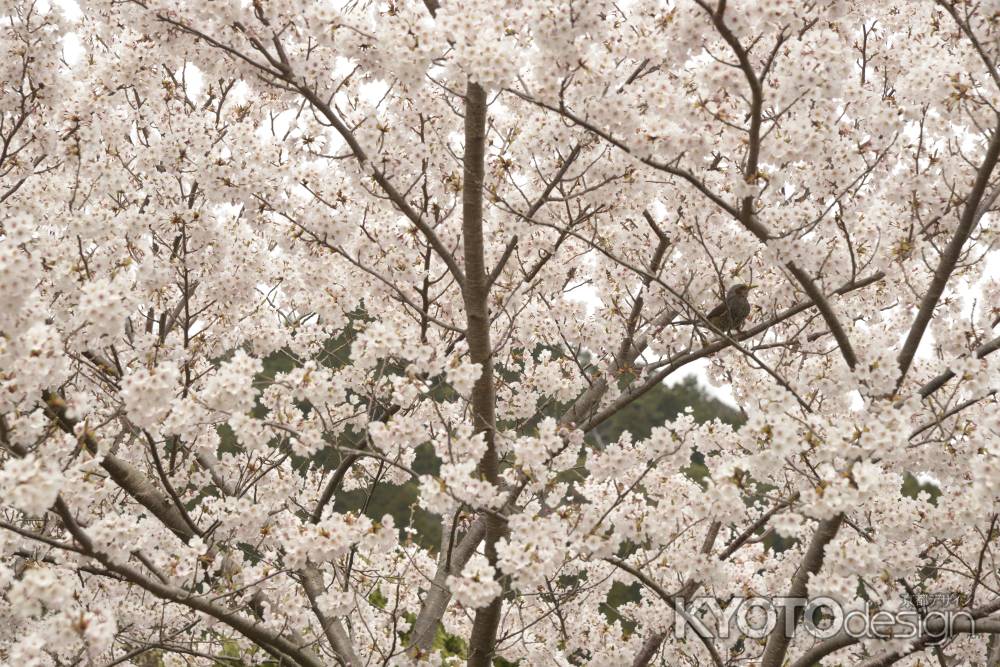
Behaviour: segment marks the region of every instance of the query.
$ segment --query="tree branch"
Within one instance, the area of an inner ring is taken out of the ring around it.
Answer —
[[[844,518],[842,513],[820,522],[793,578],[786,598],[802,598],[806,596],[809,577],[821,570],[827,545],[834,539]],[[791,638],[786,633],[787,609],[784,605],[777,612],[777,621],[768,638],[760,663],[761,667],[782,667]],[[793,612],[792,623],[788,626],[794,629],[798,625],[803,612],[803,608],[796,608]]]
[[[924,334],[947,283],[957,264],[964,246],[979,220],[985,211],[980,208],[990,178],[1000,156],[1000,122],[997,123],[983,159],[977,171],[975,183],[966,201],[958,226],[947,246],[941,254],[931,282],[922,300],[903,346],[898,357],[899,375],[896,385],[897,391],[902,386]]]

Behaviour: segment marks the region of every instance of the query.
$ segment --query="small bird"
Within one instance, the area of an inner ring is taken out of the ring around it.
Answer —
[[[752,286],[740,283],[732,286],[728,289],[724,301],[718,305],[707,314],[706,318],[713,326],[722,331],[739,330],[752,309],[747,297]]]
[[[694,325],[703,324],[706,319],[711,324],[717,329],[726,332],[741,328],[742,324],[751,311],[751,307],[747,297],[752,286],[740,283],[732,286],[728,289],[724,301],[711,310],[705,317],[705,320],[688,320],[674,322],[675,325]]]

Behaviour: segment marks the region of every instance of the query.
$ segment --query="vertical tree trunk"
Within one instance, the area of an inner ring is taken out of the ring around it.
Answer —
[[[825,555],[825,549],[836,536],[844,519],[844,514],[838,514],[833,517],[820,522],[803,557],[793,577],[787,597],[791,599],[804,599],[808,592],[808,582],[811,575],[819,572],[822,567]],[[786,631],[787,607],[782,605],[778,610],[776,623],[768,638],[761,658],[760,667],[781,667],[784,663],[786,654],[793,634],[802,617],[804,610],[801,606],[793,609],[793,617],[788,625],[791,632]]]
[[[499,463],[495,443],[495,393],[490,332],[487,274],[484,255],[483,224],[483,191],[486,124],[486,93],[477,83],[469,82],[466,89],[464,173],[463,184],[463,237],[465,272],[464,297],[467,319],[467,339],[471,361],[481,365],[482,371],[472,391],[472,413],[475,432],[484,434],[487,449],[479,465],[480,476],[495,485],[498,481]],[[499,597],[487,606],[477,611],[469,642],[468,666],[473,667],[487,667],[491,664],[503,600]],[[491,564],[496,564],[496,543],[503,531],[503,521],[493,515],[486,516],[485,554]]]

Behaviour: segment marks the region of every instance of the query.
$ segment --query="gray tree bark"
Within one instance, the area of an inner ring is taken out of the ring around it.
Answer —
[[[464,174],[463,181],[463,219],[462,224],[465,282],[463,289],[467,323],[466,334],[471,362],[481,365],[482,371],[473,388],[471,404],[474,432],[483,434],[487,450],[479,464],[479,475],[495,486],[499,481],[499,461],[495,440],[495,394],[488,299],[490,290],[486,271],[483,232],[483,187],[485,168],[486,110],[486,93],[478,84],[470,81],[466,87]],[[477,611],[469,641],[468,667],[489,667],[492,661],[502,604],[502,595]],[[496,545],[504,530],[503,520],[494,514],[488,514],[483,517],[485,524],[484,552],[491,565],[497,565]]]

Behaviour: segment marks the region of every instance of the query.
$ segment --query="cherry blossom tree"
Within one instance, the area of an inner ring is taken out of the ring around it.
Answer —
[[[218,2],[95,0],[73,5],[10,0],[3,3],[0,135],[0,657],[12,665],[328,665],[726,665],[749,658],[762,665],[1000,665],[998,567],[1000,288],[995,269],[1000,147],[1000,2],[717,0]],[[814,637],[800,608],[782,607],[769,633],[726,632],[725,621],[686,605],[700,595],[723,606],[736,597],[826,597],[846,608],[894,609],[919,593],[951,592],[970,621],[939,634]],[[710,380],[729,385],[748,420],[740,429],[679,415],[643,438],[597,443],[591,432],[670,375],[707,360]],[[440,520],[441,545],[427,549],[409,528],[336,503],[348,491],[387,492],[417,484],[419,506]],[[720,331],[704,317],[735,283],[751,284],[752,312],[740,330]],[[906,474],[933,481],[941,495],[903,493]],[[613,609],[608,596],[617,583],[637,593]],[[694,454],[705,459],[705,479],[686,473]],[[431,473],[415,464],[419,448],[434,454]],[[263,363],[279,356],[289,370],[268,374]]]

